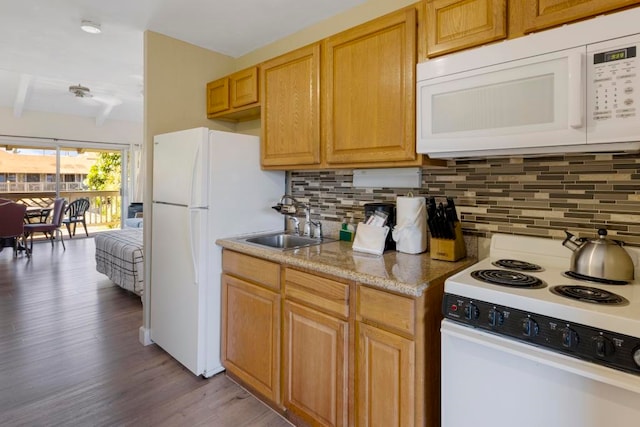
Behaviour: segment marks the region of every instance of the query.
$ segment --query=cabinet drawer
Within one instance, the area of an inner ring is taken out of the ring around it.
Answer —
[[[293,269],[287,268],[285,271],[285,298],[292,298],[345,318],[349,316],[349,285],[329,279]]]
[[[222,259],[223,272],[230,274],[249,280],[275,290],[280,290],[280,265],[272,262],[224,249]]]
[[[369,320],[380,326],[386,326],[398,331],[407,333],[414,337],[415,333],[415,320],[416,312],[415,301],[410,298],[400,296],[363,286],[359,286],[358,296],[357,315],[363,320]]]

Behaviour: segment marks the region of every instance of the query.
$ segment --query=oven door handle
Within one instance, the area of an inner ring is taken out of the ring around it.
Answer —
[[[507,353],[568,372],[606,384],[640,394],[640,382],[635,375],[560,354],[511,339],[495,335],[473,328],[461,325],[450,320],[444,319],[441,324],[441,333],[443,337],[449,336]]]

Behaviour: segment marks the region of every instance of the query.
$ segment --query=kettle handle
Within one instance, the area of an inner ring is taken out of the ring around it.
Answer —
[[[574,240],[575,236],[571,233],[565,230],[566,237],[564,241],[563,240],[562,245],[568,248],[573,251],[575,251],[582,245],[580,244],[579,244]]]

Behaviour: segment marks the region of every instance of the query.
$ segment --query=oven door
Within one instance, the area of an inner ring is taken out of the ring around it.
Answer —
[[[588,427],[636,425],[640,420],[640,377],[555,353],[458,324],[445,318],[441,326],[442,346],[442,427],[458,427],[470,425],[483,426],[555,427]]]

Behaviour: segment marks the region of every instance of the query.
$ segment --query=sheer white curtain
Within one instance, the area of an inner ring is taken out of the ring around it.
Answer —
[[[131,169],[133,174],[132,184],[133,182],[133,190],[131,194],[131,202],[142,202],[143,200],[145,177],[145,150],[144,145],[134,145],[132,148],[132,165]]]

